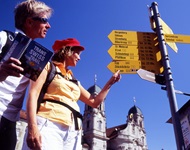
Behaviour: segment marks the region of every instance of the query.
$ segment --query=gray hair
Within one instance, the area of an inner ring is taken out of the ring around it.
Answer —
[[[31,17],[35,17],[40,16],[44,14],[47,15],[48,18],[50,18],[52,14],[53,10],[53,9],[48,6],[43,2],[35,0],[27,0],[25,1],[24,1],[18,4],[17,5],[15,8],[14,12],[15,14],[15,27],[21,30],[23,29],[25,23],[27,18]]]

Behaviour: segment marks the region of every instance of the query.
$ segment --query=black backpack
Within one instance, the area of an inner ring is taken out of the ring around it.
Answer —
[[[11,32],[13,31],[3,30],[4,31],[7,33],[7,40],[3,48],[2,47],[2,52],[0,54],[0,63],[2,59],[6,54],[7,54],[8,50],[10,47],[15,37],[15,33]]]
[[[55,64],[54,66],[53,62],[50,62],[50,69],[48,74],[47,75],[46,80],[42,87],[40,94],[38,98],[37,105],[37,112],[38,112],[40,105],[41,102],[42,104],[43,98],[44,96],[50,83],[51,83],[57,72],[56,69]]]

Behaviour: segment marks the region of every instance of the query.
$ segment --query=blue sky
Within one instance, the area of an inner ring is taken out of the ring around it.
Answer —
[[[112,61],[112,59],[107,51],[113,45],[107,37],[112,30],[122,30],[146,32],[153,32],[150,27],[149,14],[147,5],[151,5],[153,1],[147,0],[143,1],[131,0],[98,0],[94,1],[84,0],[79,1],[75,0],[63,1],[65,0],[43,0],[49,5],[54,8],[54,13],[50,21],[51,27],[45,40],[36,40],[46,47],[50,49],[55,40],[73,37],[77,38],[86,49],[81,55],[81,59],[76,68],[71,68],[75,75],[75,77],[79,79],[84,87],[88,88],[94,84],[94,76],[97,75],[97,85],[103,87],[105,82],[109,79],[112,73],[106,66]],[[166,91],[161,90],[161,86],[151,82],[143,80],[136,74],[122,74],[122,78],[120,82],[114,85],[111,90],[106,99],[107,127],[111,127],[125,123],[129,109],[135,104],[133,100],[135,96],[136,101],[135,105],[141,109],[144,116],[144,120],[147,137],[147,142],[149,150],[174,150],[176,149],[176,145],[173,125],[166,123],[166,122],[171,116],[169,101],[167,97]],[[158,7],[161,17],[173,31],[176,34],[190,35],[190,31],[189,27],[190,23],[189,18],[190,10],[189,8],[190,4],[189,0],[174,1],[170,0],[165,1],[161,0],[157,0]],[[174,81],[174,85],[175,89],[188,93],[190,93],[190,80],[189,76],[190,72],[188,67],[190,63],[190,44],[178,44],[177,42],[178,53],[175,53],[171,48],[167,46],[172,74]],[[14,31],[13,11],[14,7],[19,1],[15,0],[8,1],[0,0],[0,30],[6,29]],[[188,96],[176,94],[178,108],[182,107],[189,99]],[[84,103],[79,103],[79,104],[83,113]]]

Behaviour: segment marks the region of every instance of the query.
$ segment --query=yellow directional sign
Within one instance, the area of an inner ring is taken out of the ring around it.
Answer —
[[[127,61],[113,61],[107,66],[110,71],[114,73],[119,70],[120,70],[121,75],[122,74],[133,74],[137,73],[138,69],[144,69],[151,72],[158,74],[163,72],[163,68],[161,64],[161,61],[157,62],[154,62],[146,60],[142,61],[138,60],[137,61],[127,60],[129,61],[125,60]]]
[[[159,61],[161,58],[160,50],[159,50],[158,46],[136,46],[120,45],[112,45],[108,51],[108,52],[112,58],[112,59],[117,60],[144,60],[146,59],[155,61]]]
[[[119,70],[120,70],[120,73],[123,74],[128,73],[135,74],[140,67],[140,63],[141,65],[140,61],[113,61],[107,66],[110,71],[114,73]]]
[[[188,35],[173,34],[166,34],[164,35],[166,42],[174,42],[181,43],[185,43],[189,44],[190,42],[190,36]]]
[[[160,18],[159,17],[160,23],[161,23],[164,34],[174,34],[171,28]],[[178,51],[178,49],[175,43],[171,42],[166,42],[168,45],[169,46],[176,52]],[[152,17],[150,17],[150,21],[152,30],[155,31],[156,30],[156,26],[154,21]]]
[[[138,46],[134,46],[122,45],[112,45],[108,51],[108,52],[113,59],[116,60],[137,60],[139,59],[138,50]]]
[[[157,37],[155,33],[147,32],[138,32],[134,31],[118,30],[112,30],[112,31],[108,36],[108,37],[113,44],[118,44],[122,45],[120,44],[131,45],[137,45],[141,44],[148,45],[155,45],[157,42]]]
[[[160,20],[164,34],[174,34],[171,28],[160,18]],[[178,49],[175,43],[170,42],[166,42],[168,45],[169,46],[177,53]]]
[[[108,52],[113,59],[115,61],[113,61],[107,66],[110,71],[115,72],[120,69],[120,73],[124,74],[125,73],[137,73],[137,70],[141,68],[150,71],[154,73],[162,73],[163,71],[163,67],[161,63],[161,56],[160,51],[158,47],[158,43],[156,33],[144,32],[125,31],[121,30],[113,30],[108,36],[108,37],[113,44],[108,51]]]

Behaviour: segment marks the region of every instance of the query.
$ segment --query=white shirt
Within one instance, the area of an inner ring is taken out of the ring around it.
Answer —
[[[27,87],[29,83],[29,79],[23,76],[19,77],[9,76],[4,81],[0,82],[0,116],[3,116],[11,121],[15,121],[19,120],[20,112],[20,111],[22,108],[24,98]],[[2,49],[2,48],[5,44],[7,39],[7,33],[3,31],[1,31],[0,34],[0,54]],[[22,32],[18,30],[17,29],[15,33]]]

